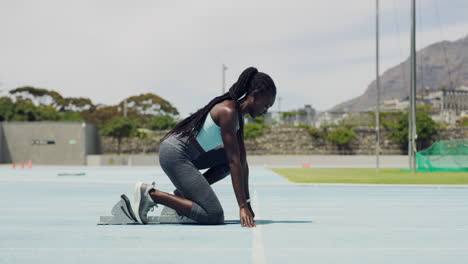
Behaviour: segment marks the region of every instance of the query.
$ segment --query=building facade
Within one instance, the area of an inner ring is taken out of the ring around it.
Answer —
[[[432,110],[432,117],[435,121],[447,123],[452,125],[456,123],[462,116],[468,115],[468,87],[460,87],[456,89],[445,89],[441,90],[431,91],[425,94],[423,98],[427,105],[430,105]]]
[[[86,165],[86,156],[90,154],[100,154],[100,141],[97,128],[93,125],[79,122],[0,122],[0,163],[18,163],[31,161],[33,164],[56,165]]]
[[[299,110],[289,112],[285,112],[281,113],[281,122],[282,124],[286,124],[294,126],[301,125],[313,125],[316,113],[316,110],[309,105],[306,105],[302,108],[297,109]]]

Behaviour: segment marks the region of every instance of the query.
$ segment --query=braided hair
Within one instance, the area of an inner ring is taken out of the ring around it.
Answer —
[[[238,79],[226,93],[213,99],[204,107],[180,122],[161,139],[161,142],[171,135],[177,135],[181,137],[195,137],[200,131],[207,116],[212,108],[217,104],[225,100],[233,100],[235,103],[239,121],[239,128],[241,137],[243,137],[243,128],[244,126],[243,117],[240,110],[240,104],[239,100],[244,99],[250,94],[255,91],[262,93],[269,92],[274,96],[276,96],[276,87],[271,77],[264,73],[260,72],[254,67],[249,67],[242,72]]]

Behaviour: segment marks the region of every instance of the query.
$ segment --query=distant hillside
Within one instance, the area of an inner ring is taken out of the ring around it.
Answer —
[[[424,87],[437,88],[443,85],[452,88],[462,86],[468,86],[468,35],[464,38],[452,42],[448,41],[444,41],[433,44],[417,52],[417,93]],[[410,61],[409,57],[406,61],[384,72],[381,76],[381,93],[382,97],[381,101],[393,98],[403,98],[409,96],[410,70]],[[376,102],[376,84],[375,79],[368,87],[363,95],[334,106],[331,110],[336,111],[344,110],[347,111],[362,111],[374,107]],[[448,68],[450,72],[450,77],[447,69]]]

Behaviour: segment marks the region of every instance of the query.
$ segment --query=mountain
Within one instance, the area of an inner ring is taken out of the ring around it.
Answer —
[[[461,86],[468,86],[468,36],[452,42],[448,41],[437,42],[418,51],[416,55],[417,65],[417,94],[424,88],[428,88],[432,89],[444,86],[448,88],[453,88]],[[410,76],[410,57],[407,60],[391,68],[383,73],[380,78],[381,86],[381,102],[388,99],[395,98],[400,99],[409,96]],[[375,80],[369,84],[363,95],[336,105],[329,111],[349,111],[353,112],[369,110],[371,108],[375,107],[377,91],[376,88],[376,82]]]

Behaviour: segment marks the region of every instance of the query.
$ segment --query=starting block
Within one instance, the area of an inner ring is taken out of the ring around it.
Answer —
[[[113,207],[111,211],[112,216],[100,216],[99,220],[98,225],[126,225],[139,224],[136,218],[130,202],[128,198],[125,194],[122,194],[120,199]],[[148,224],[196,224],[196,221],[180,215],[174,210],[168,207],[163,207],[162,211],[160,216],[148,216]]]

